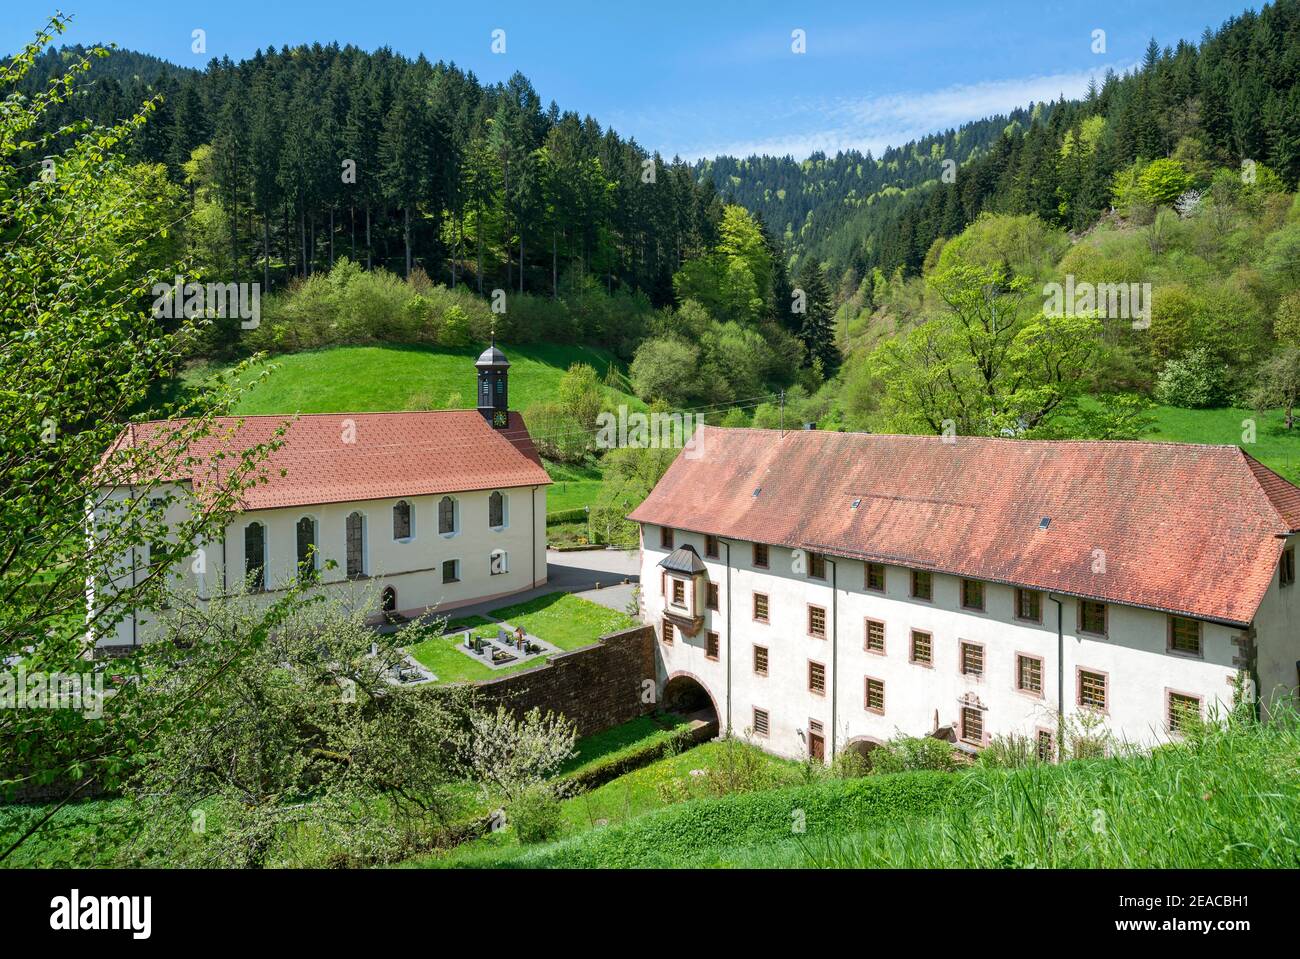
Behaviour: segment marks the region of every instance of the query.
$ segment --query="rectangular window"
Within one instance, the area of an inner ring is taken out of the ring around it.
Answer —
[[[767,623],[769,620],[768,598],[766,594],[753,593],[753,617],[757,622]]]
[[[983,676],[984,668],[984,649],[982,645],[962,641],[960,645],[960,668],[963,675]]]
[[[452,583],[459,582],[459,560],[445,560],[442,564],[442,583]]]
[[[910,662],[927,666],[932,665],[932,636],[928,633],[914,630],[911,634]]]
[[[1082,707],[1088,707],[1101,711],[1105,711],[1107,707],[1107,677],[1103,673],[1084,670],[1078,670],[1078,705]]]
[[[1200,655],[1201,651],[1201,625],[1199,621],[1183,617],[1169,616],[1169,649],[1176,652]]]
[[[885,626],[883,622],[867,619],[865,623],[865,651],[881,654],[885,654]]]
[[[826,579],[826,561],[823,555],[816,553],[809,553],[809,578]]]
[[[711,558],[717,558],[719,555],[719,542],[717,537],[712,535],[705,535],[705,549],[706,557]]]
[[[1292,585],[1295,581],[1295,553],[1293,547],[1289,547],[1283,551],[1280,561],[1279,568],[1279,582],[1282,587]]]
[[[808,605],[808,631],[810,635],[819,638],[825,638],[826,634],[826,613],[824,607]]]
[[[961,604],[964,609],[979,611],[983,611],[985,607],[984,590],[984,583],[975,580],[963,579],[961,583]]]
[[[1168,698],[1167,718],[1169,732],[1183,732],[1196,721],[1200,718],[1201,701],[1199,697],[1189,695],[1170,692]]]
[[[808,676],[808,687],[810,692],[819,695],[824,695],[825,691],[825,669],[824,664],[812,661],[809,661]]]
[[[712,660],[718,660],[719,656],[719,634],[711,631],[706,633],[706,658]]]
[[[768,568],[769,564],[769,553],[767,544],[753,543],[753,565],[757,568]]]
[[[1016,686],[1019,691],[1040,695],[1042,691],[1042,682],[1043,660],[1040,658],[1026,655],[1018,654],[1016,662]]]
[[[1037,755],[1039,760],[1043,762],[1050,762],[1054,756],[1054,736],[1051,731],[1040,729],[1037,733]]]
[[[769,714],[767,710],[760,709],[755,707],[753,710],[753,733],[757,736],[766,738],[769,734]]]
[[[930,572],[919,570],[911,570],[911,597],[927,601],[932,600],[932,576]]]
[[[663,620],[662,625],[662,640],[665,645],[672,645],[674,641],[674,628],[673,623],[667,620]]]
[[[1079,600],[1079,632],[1102,636],[1106,636],[1106,624],[1107,608],[1105,603],[1092,600]]]
[[[756,675],[763,676],[767,676],[769,667],[769,659],[767,647],[755,645],[753,648],[753,669]]]
[[[865,710],[883,715],[885,709],[884,691],[885,687],[884,681],[868,677],[865,681]]]
[[[984,730],[983,711],[975,707],[963,707],[961,711],[961,740],[966,743],[979,746],[983,746]]]
[[[660,540],[661,548],[671,550],[674,546],[674,532],[672,528],[664,527],[660,527]]]
[[[865,564],[865,589],[877,592],[884,592],[886,583],[885,572],[885,564],[869,562]]]
[[[1041,607],[1042,594],[1038,591],[1026,589],[1017,589],[1015,598],[1016,606],[1016,619],[1032,622],[1042,622]]]
[[[706,586],[706,607],[711,610],[719,610],[719,592],[717,584],[709,583]]]
[[[674,578],[672,581],[672,604],[685,607],[685,584],[682,580]]]

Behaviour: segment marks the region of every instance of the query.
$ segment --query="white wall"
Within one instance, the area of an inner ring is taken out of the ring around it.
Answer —
[[[1013,587],[985,583],[985,613],[960,609],[959,578],[935,574],[932,603],[911,599],[909,569],[888,565],[884,595],[865,591],[863,562],[828,557],[825,582],[792,572],[791,550],[770,546],[769,570],[753,569],[751,543],[731,543],[731,726],[739,734],[751,727],[753,706],[767,709],[771,718],[767,747],[781,755],[805,757],[809,719],[822,722],[829,757],[832,743],[832,702],[835,698],[834,738],[837,749],[856,736],[884,741],[897,734],[924,735],[939,725],[957,725],[963,697],[975,697],[984,707],[985,736],[1014,733],[1033,736],[1039,728],[1055,730],[1057,695],[1056,605],[1043,594],[1041,625],[1015,620]],[[1107,637],[1097,638],[1078,634],[1076,601],[1063,597],[1065,704],[1067,716],[1076,711],[1076,667],[1109,674],[1107,728],[1118,737],[1146,745],[1166,739],[1167,690],[1202,695],[1204,707],[1231,703],[1235,629],[1203,622],[1201,657],[1167,652],[1168,617],[1152,611],[1109,604]],[[710,581],[719,585],[719,611],[707,611],[705,625],[695,638],[678,636],[673,647],[658,643],[661,682],[680,671],[695,675],[711,693],[727,725],[727,541],[721,543],[717,560],[705,556],[704,537],[676,530],[675,546],[691,544],[705,561]],[[665,556],[658,526],[643,528],[642,584],[646,619],[660,631],[664,602],[657,563]],[[1043,695],[1038,697],[1016,690],[1015,667],[1017,652],[1043,659]],[[985,671],[979,678],[960,673],[959,641],[984,643]],[[911,629],[932,633],[933,667],[909,663]],[[869,616],[886,624],[886,651],[882,656],[864,650],[864,621]],[[881,716],[864,709],[864,680],[868,675],[885,681],[885,712]],[[823,605],[827,614],[827,639],[808,636],[807,604]],[[821,697],[808,690],[808,661],[825,664],[827,692]],[[751,616],[753,591],[769,594],[769,624],[756,623]],[[751,651],[755,643],[769,647],[768,677],[754,675]],[[705,630],[720,634],[720,656],[716,662],[705,658]],[[832,651],[832,615],[838,627],[836,663]],[[832,602],[831,576],[838,574],[838,604]]]
[[[226,528],[224,544],[219,540],[204,545],[206,574],[201,577],[184,568],[176,571],[177,582],[203,596],[218,595],[224,588],[235,589],[244,578],[245,530],[254,521],[266,526],[268,598],[291,583],[296,574],[296,523],[306,515],[317,520],[317,561],[326,590],[374,593],[376,605],[382,588],[392,586],[397,592],[397,610],[412,613],[435,605],[445,610],[527,590],[546,582],[546,487],[501,489],[506,499],[505,526],[494,529],[488,525],[490,490],[452,494],[458,505],[457,531],[450,535],[438,533],[437,506],[443,495],[398,498],[252,511],[241,515]],[[346,517],[355,511],[365,516],[366,578],[353,582],[346,579]],[[141,611],[138,624],[129,617],[110,636],[101,637],[99,644],[130,644],[148,638],[149,614]],[[393,507],[403,498],[412,505],[412,537],[404,541],[393,540]],[[451,558],[460,560],[460,582],[442,583],[442,562]],[[489,558],[495,550],[506,551],[506,572],[492,575]],[[123,559],[118,582],[130,582],[130,557]],[[140,550],[138,562],[147,562],[146,551]],[[324,568],[331,559],[337,568]],[[223,581],[223,563],[229,578]]]

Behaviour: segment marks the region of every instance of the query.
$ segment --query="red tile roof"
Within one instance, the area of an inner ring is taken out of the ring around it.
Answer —
[[[705,427],[699,451],[679,456],[631,520],[704,533],[907,566],[1174,612],[1241,625],[1250,623],[1275,573],[1283,542],[1279,537],[1300,528],[1300,490],[1234,446],[1109,441],[1058,442],[959,437],[952,443],[936,437]]]
[[[551,483],[520,415],[512,412],[507,430],[494,430],[476,409],[422,412],[313,414],[299,416],[288,428],[281,446],[264,460],[266,481],[243,491],[242,508],[250,510],[489,489],[542,485]],[[276,415],[217,418],[214,429],[188,449],[195,462],[184,474],[167,479],[193,481],[197,492],[210,476],[214,453],[236,454],[255,445],[270,442],[276,430],[293,417]],[[179,420],[130,426],[118,439],[118,444],[147,444],[151,435],[159,438]],[[343,442],[350,421],[355,442]]]

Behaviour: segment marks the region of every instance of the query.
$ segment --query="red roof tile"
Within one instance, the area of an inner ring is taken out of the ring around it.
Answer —
[[[550,484],[521,416],[512,412],[507,430],[494,430],[476,409],[423,412],[314,414],[300,416],[290,424],[281,446],[264,460],[266,481],[243,491],[242,507],[248,510]],[[196,463],[177,479],[194,482],[197,491],[209,475],[215,452],[235,453],[272,440],[275,431],[292,417],[280,415],[218,418],[212,431],[188,449]],[[122,432],[117,444],[143,443],[171,423],[142,423]],[[350,421],[355,442],[343,442]]]
[[[705,427],[699,451],[679,456],[644,503],[629,515],[635,521],[1049,590],[1244,625],[1250,623],[1275,573],[1284,534],[1300,529],[1300,491],[1235,447],[1167,443],[1023,441],[973,437],[943,438],[808,431],[786,432]]]

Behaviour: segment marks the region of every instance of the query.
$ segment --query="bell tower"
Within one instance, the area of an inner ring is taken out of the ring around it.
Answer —
[[[496,348],[494,338],[492,344],[481,354],[476,362],[477,374],[477,408],[494,428],[505,429],[509,423],[508,384],[508,370],[510,363],[502,352]]]

